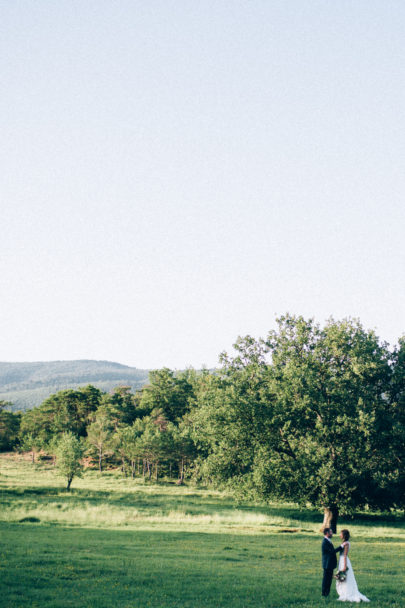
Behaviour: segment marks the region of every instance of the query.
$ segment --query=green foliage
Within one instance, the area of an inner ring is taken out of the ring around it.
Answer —
[[[23,449],[30,444],[34,442],[38,449],[42,446],[44,446],[50,442],[53,436],[53,429],[52,418],[42,408],[38,407],[31,410],[22,415],[20,429],[20,442]]]
[[[389,437],[392,425],[390,404],[384,399],[384,388],[388,386],[390,378],[389,353],[372,332],[367,332],[355,321],[336,322],[332,320],[322,329],[311,321],[286,316],[280,319],[278,331],[270,334],[266,343],[272,358],[269,381],[274,398],[274,410],[270,432],[271,438],[279,442],[271,452],[265,449],[258,477],[265,493],[280,487],[287,497],[321,506],[348,510],[366,505],[380,507],[389,506],[379,488],[390,467],[384,456],[384,446]]]
[[[78,436],[85,436],[90,414],[96,410],[101,401],[101,391],[90,385],[77,390],[72,389],[61,391],[49,397],[42,405],[27,412],[22,417],[20,433],[23,441],[25,435],[31,435],[45,448],[52,438],[65,432],[71,432]]]
[[[149,407],[144,408],[141,404],[142,398],[142,391],[132,394],[130,386],[117,386],[111,392],[102,396],[101,403],[105,408],[111,422],[116,430],[125,425],[130,425],[136,420],[145,416],[149,415],[151,411]]]
[[[81,460],[84,452],[84,448],[81,441],[71,432],[66,432],[61,435],[56,448],[57,464],[58,472],[65,478],[67,483],[67,489],[69,492],[72,481],[75,476],[81,476],[82,470]]]
[[[150,372],[149,377],[149,384],[143,388],[140,406],[150,411],[157,410],[161,411],[168,421],[174,422],[180,419],[190,408],[190,404],[194,396],[193,391],[193,387],[189,379],[187,372],[177,375],[167,367],[162,369]]]
[[[393,354],[392,363],[393,374],[390,386],[386,396],[390,404],[390,415],[392,422],[392,427],[388,442],[385,444],[384,449],[386,453],[386,458],[390,464],[390,478],[384,489],[391,492],[398,504],[405,505],[405,336],[403,336]]]
[[[20,450],[24,452],[31,452],[31,458],[33,465],[35,461],[36,454],[38,454],[44,445],[43,441],[42,441],[41,437],[32,434],[27,432],[20,438],[19,445]]]
[[[177,464],[178,474],[178,484],[182,484],[189,473],[192,466],[198,455],[198,452],[193,437],[193,424],[191,416],[186,415],[177,427],[174,423],[169,423],[167,433],[170,441],[167,441],[166,454],[169,459]]]
[[[372,332],[365,331],[358,321],[328,322],[323,329],[301,317],[284,316],[278,322],[278,330],[270,333],[267,340],[257,342],[250,337],[238,341],[235,346],[236,354],[233,358],[223,355],[221,373],[198,394],[198,406],[194,416],[196,439],[206,452],[199,468],[204,477],[222,483],[227,482],[239,489],[264,497],[281,497],[334,510],[350,511],[366,505],[372,508],[403,507],[403,499],[393,491],[401,480],[400,465],[392,466],[399,454],[386,448],[394,431],[400,428],[400,417],[388,396],[393,371],[390,353]],[[397,430],[397,449],[401,448],[403,438]]]
[[[167,440],[166,428],[167,422],[162,415],[155,417],[147,417],[140,421],[135,426],[136,429],[142,429],[142,433],[136,441],[138,454],[142,458],[143,464],[143,476],[147,475],[150,480],[154,469],[155,469],[155,477],[158,478],[158,468],[161,460],[166,456]]]
[[[21,415],[8,411],[4,408],[9,408],[11,404],[5,401],[0,401],[0,452],[13,449],[18,443],[18,438],[21,419]]]
[[[44,413],[51,421],[53,434],[59,434],[69,431],[78,436],[85,436],[88,419],[92,412],[96,411],[101,399],[101,391],[92,386],[90,386],[76,390],[71,389],[62,391],[50,397],[42,404],[41,408]]]
[[[195,473],[203,479],[232,487],[235,491],[245,493],[251,489],[257,443],[261,440],[271,404],[265,379],[267,371],[264,349],[249,336],[235,343],[236,356],[232,359],[223,353],[221,359],[223,367],[217,375],[203,375],[197,392],[196,401],[197,405],[191,414],[193,425],[193,438],[200,454]]]
[[[121,459],[123,473],[126,474],[129,467],[132,479],[135,477],[136,465],[142,456],[142,451],[140,441],[139,441],[144,431],[144,426],[139,419],[136,424],[123,426],[118,429],[114,437],[115,449]]]
[[[86,442],[88,446],[88,451],[93,457],[97,459],[99,471],[101,472],[104,458],[109,454],[113,453],[113,431],[114,427],[109,408],[105,405],[101,405],[93,416],[90,424],[87,429],[87,435]]]

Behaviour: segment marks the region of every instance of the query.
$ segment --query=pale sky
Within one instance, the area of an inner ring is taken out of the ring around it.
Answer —
[[[203,0],[199,2],[161,0],[8,0],[0,4],[1,140],[1,240],[0,361],[30,361],[70,359],[105,359],[143,368],[216,366],[220,351],[229,350],[238,335],[266,336],[278,316],[288,312],[314,318],[322,325],[327,318],[359,317],[362,323],[392,344],[405,332],[405,70],[405,3],[401,0]]]

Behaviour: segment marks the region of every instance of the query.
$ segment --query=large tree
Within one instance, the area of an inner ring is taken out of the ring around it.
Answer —
[[[248,337],[237,342],[235,357],[223,357],[222,375],[197,418],[205,414],[202,436],[212,427],[207,460],[210,476],[230,479],[238,486],[252,491],[266,498],[281,497],[322,507],[325,513],[324,523],[335,528],[339,511],[349,511],[362,506],[379,507],[393,506],[390,484],[391,454],[385,448],[393,429],[394,409],[387,395],[392,375],[391,356],[386,346],[370,331],[365,331],[359,322],[351,320],[337,322],[330,320],[322,329],[312,321],[287,315],[278,320],[278,329],[271,332],[266,340],[256,341]]]
[[[266,342],[272,361],[269,381],[274,397],[274,417],[279,438],[278,445],[262,463],[260,480],[264,488],[279,487],[290,497],[324,507],[326,524],[335,529],[339,510],[347,511],[367,505],[371,507],[390,507],[390,497],[380,490],[387,484],[390,464],[385,448],[392,429],[392,408],[385,395],[391,379],[390,354],[385,344],[381,344],[373,331],[365,331],[358,321],[348,320],[337,322],[330,320],[322,329],[312,321],[286,316],[280,319],[278,331],[271,332]]]

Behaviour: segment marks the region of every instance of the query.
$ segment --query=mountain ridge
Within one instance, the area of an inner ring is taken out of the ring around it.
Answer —
[[[30,362],[0,362],[0,399],[11,402],[13,411],[24,411],[40,404],[52,394],[61,390],[78,387],[91,384],[107,392],[120,385],[131,386],[132,390],[137,390],[147,383],[149,370],[145,370],[106,360],[79,359],[75,360],[40,361]]]

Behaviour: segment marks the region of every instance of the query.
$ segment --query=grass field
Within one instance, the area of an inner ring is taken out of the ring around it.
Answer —
[[[74,480],[72,492],[68,494],[63,490],[64,483],[50,465],[33,465],[22,457],[0,454],[0,606],[6,608],[60,608],[64,607],[89,608],[180,608],[249,607],[286,608],[292,606],[311,608],[323,605],[320,596],[321,567],[320,562],[320,513],[315,510],[301,510],[290,504],[259,505],[235,503],[229,496],[203,488],[179,487],[171,483],[149,484],[122,478],[116,471],[101,475],[89,470],[83,478]],[[405,523],[403,517],[361,514],[352,520],[341,520],[340,526],[348,527],[352,534],[352,562],[360,590],[372,600],[372,606],[383,608],[405,608]],[[336,604],[334,589],[329,604]]]

